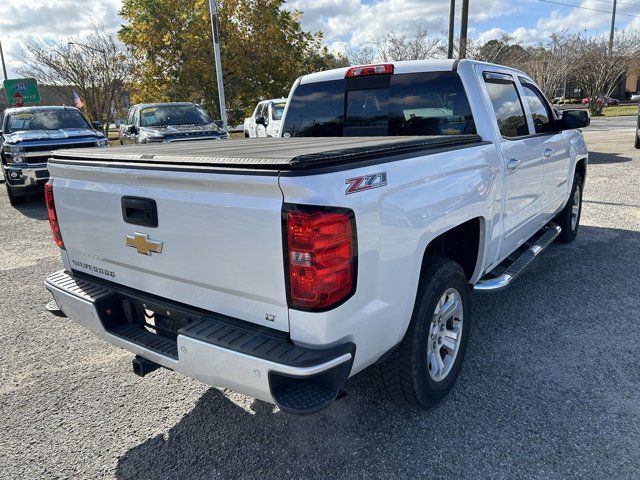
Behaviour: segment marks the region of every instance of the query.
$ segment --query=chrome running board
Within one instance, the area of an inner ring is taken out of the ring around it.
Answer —
[[[544,229],[546,230],[535,242],[507,267],[505,271],[499,276],[486,279],[481,279],[474,287],[474,291],[481,292],[493,292],[501,290],[509,286],[537,257],[544,250],[559,236],[562,230],[560,226],[554,224],[550,224]]]

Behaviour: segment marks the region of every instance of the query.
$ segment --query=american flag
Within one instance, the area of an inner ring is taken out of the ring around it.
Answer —
[[[74,103],[77,108],[80,109],[84,107],[85,105],[81,98],[80,97],[74,89],[73,91]]]

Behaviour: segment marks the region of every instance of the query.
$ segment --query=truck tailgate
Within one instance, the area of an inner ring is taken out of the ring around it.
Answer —
[[[114,168],[102,165],[57,164],[54,160],[50,166],[61,232],[72,269],[164,298],[284,331],[289,329],[285,284],[281,222],[282,197],[276,174],[250,175],[227,173],[176,171],[171,172],[142,169]],[[125,221],[122,203],[123,197],[138,197],[155,201],[157,213],[157,227],[145,226]],[[141,249],[127,245],[127,238]]]

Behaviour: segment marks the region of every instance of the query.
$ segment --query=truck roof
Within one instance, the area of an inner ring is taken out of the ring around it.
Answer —
[[[515,72],[522,74],[519,70],[495,64],[466,59],[459,60],[447,59],[438,59],[436,60],[422,60],[408,61],[386,62],[380,62],[380,64],[388,63],[394,65],[394,74],[399,74],[429,72],[456,71],[459,64],[463,63],[471,65],[477,64],[488,65],[494,65],[502,69],[506,68]],[[300,83],[303,84],[343,79],[350,67],[346,67],[305,75],[300,78]]]
[[[432,150],[441,151],[448,148],[461,148],[479,144],[483,141],[479,135],[447,135],[443,136],[389,137],[313,137],[222,140],[218,142],[204,141],[140,145],[103,149],[79,149],[54,151],[51,162],[72,163],[107,166],[126,166],[136,164],[140,166],[159,165],[179,167],[211,167],[261,170],[303,170],[308,168],[350,163],[356,161],[377,160],[403,154],[425,154]]]
[[[26,106],[24,107],[6,108],[8,109],[4,110],[5,114],[26,113],[32,111],[47,111],[66,110],[70,109],[75,110],[79,110],[74,106]]]
[[[129,108],[143,108],[153,107],[176,106],[201,106],[197,104],[190,102],[161,102],[157,103],[146,103],[134,104]]]

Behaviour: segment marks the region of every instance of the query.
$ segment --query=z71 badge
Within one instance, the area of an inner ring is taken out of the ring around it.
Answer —
[[[347,195],[385,186],[387,185],[387,172],[380,172],[348,179],[345,182],[348,186],[345,192]]]

